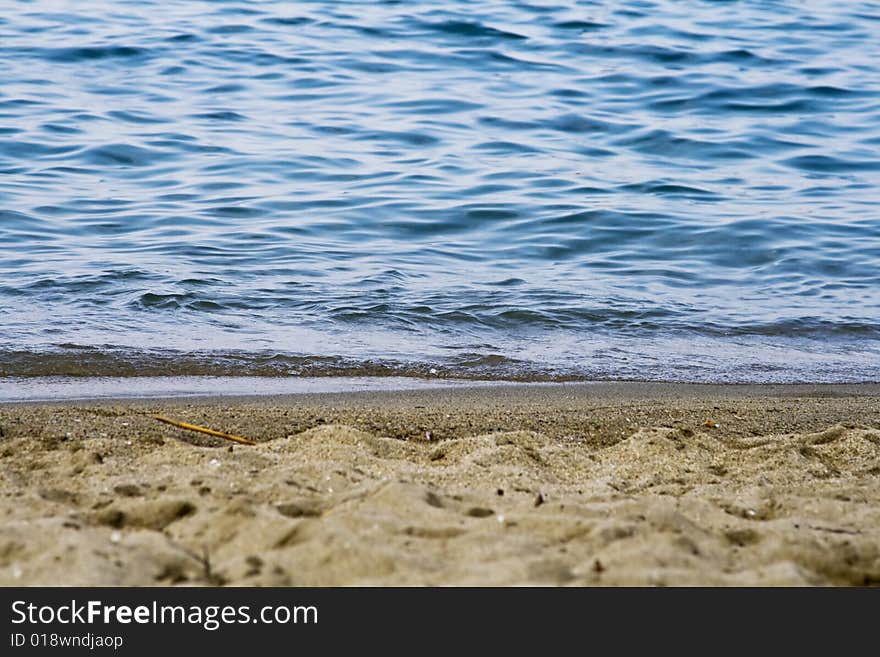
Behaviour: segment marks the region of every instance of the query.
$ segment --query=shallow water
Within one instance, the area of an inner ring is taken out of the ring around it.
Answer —
[[[789,1],[455,2],[6,2],[0,28],[0,377],[75,375],[424,375],[518,379],[601,378],[706,381],[880,381],[880,2]]]
[[[208,376],[187,375],[183,376],[79,377],[72,376],[0,378],[0,403],[88,400],[106,400],[195,397],[243,397],[275,395],[296,395],[322,393],[409,391],[425,389],[446,389],[505,386],[507,382],[387,376],[383,377],[348,377],[344,376],[306,377],[290,377]],[[527,386],[556,386],[567,384],[549,383],[531,383]]]

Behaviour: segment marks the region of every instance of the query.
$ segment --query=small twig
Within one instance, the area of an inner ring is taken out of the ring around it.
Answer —
[[[817,531],[821,531],[838,534],[858,535],[862,533],[861,531],[857,530],[852,530],[840,528],[827,527],[808,525],[809,528]]]
[[[205,580],[210,582],[214,579],[214,575],[212,573],[210,559],[210,554],[207,546],[203,546],[201,561],[203,566],[204,573],[203,574]]]
[[[213,572],[210,560],[210,553],[207,546],[203,544],[201,554],[181,544],[166,536],[167,542],[172,546],[194,560],[201,566],[202,570],[201,576],[202,580],[212,585],[217,586],[224,585],[226,581],[222,574]]]
[[[167,424],[180,428],[222,438],[242,444],[251,445],[257,445],[255,441],[237,436],[192,424],[176,421],[160,415],[153,415],[154,419]]]

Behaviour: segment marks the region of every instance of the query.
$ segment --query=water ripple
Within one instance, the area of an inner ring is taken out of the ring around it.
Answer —
[[[125,5],[99,0],[84,8],[36,0],[6,7],[0,29],[0,377],[43,374],[396,374],[522,378],[642,378],[692,380],[880,380],[880,22],[873,2],[766,3],[744,2],[487,3],[261,2],[193,0]]]

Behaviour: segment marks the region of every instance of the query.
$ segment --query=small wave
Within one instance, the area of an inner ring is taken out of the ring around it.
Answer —
[[[805,155],[784,160],[783,163],[791,167],[806,171],[820,173],[847,173],[865,171],[880,171],[880,160],[855,160],[823,155]]]
[[[591,31],[596,30],[600,30],[608,27],[608,24],[604,23],[580,20],[566,20],[556,22],[552,25],[556,28],[566,30]]]
[[[484,106],[479,103],[450,98],[428,98],[420,99],[399,101],[393,101],[385,104],[386,107],[417,115],[423,115],[452,114],[477,110]]]
[[[246,117],[237,112],[226,110],[214,111],[194,114],[193,117],[197,119],[205,119],[213,121],[242,121],[246,119]]]
[[[108,145],[87,149],[80,153],[79,157],[88,163],[101,166],[143,167],[152,166],[169,157],[167,153],[154,149],[149,149],[129,144],[108,144]]]
[[[114,58],[141,58],[150,54],[149,50],[145,48],[132,46],[109,46],[74,47],[60,48],[48,48],[41,54],[47,60],[60,63],[75,63]]]
[[[468,39],[479,38],[493,40],[500,39],[525,40],[525,36],[517,33],[492,27],[477,21],[451,20],[436,22],[413,20],[409,23],[417,29],[435,33],[455,37],[464,37]]]
[[[635,135],[622,137],[614,141],[615,145],[631,148],[641,153],[708,162],[757,158],[758,154],[737,146],[731,146],[725,143],[687,137],[665,130],[652,130]]]
[[[610,381],[616,380],[745,383],[880,382],[880,362],[876,351],[860,352],[865,362],[859,367],[848,368],[836,353],[813,361],[808,369],[793,367],[791,363],[772,359],[773,350],[759,344],[753,346],[751,358],[742,359],[743,345],[720,345],[708,356],[696,360],[673,352],[665,358],[634,354],[626,347],[608,347],[593,351],[591,362],[578,366],[563,362],[551,365],[535,360],[510,357],[495,353],[466,351],[424,360],[397,360],[385,358],[358,359],[323,355],[312,356],[250,351],[242,352],[178,352],[171,350],[135,350],[106,346],[99,349],[76,345],[64,345],[48,351],[0,350],[0,398],[14,397],[14,389],[28,380],[49,379],[59,382],[73,379],[179,377],[211,377],[291,379],[322,377],[403,377],[416,379],[515,382]],[[683,341],[667,343],[683,346]]]
[[[720,196],[709,190],[683,185],[660,181],[652,181],[646,182],[623,185],[620,189],[627,191],[633,191],[648,194],[654,194],[675,197],[691,198],[704,200],[709,199],[720,200]]]

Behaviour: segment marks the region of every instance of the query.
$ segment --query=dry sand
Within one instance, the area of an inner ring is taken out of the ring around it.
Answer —
[[[745,387],[631,384],[567,385],[257,398],[0,405],[0,585],[857,585],[880,584],[880,385]],[[176,429],[152,419],[153,412],[255,439],[261,444],[250,448]]]

